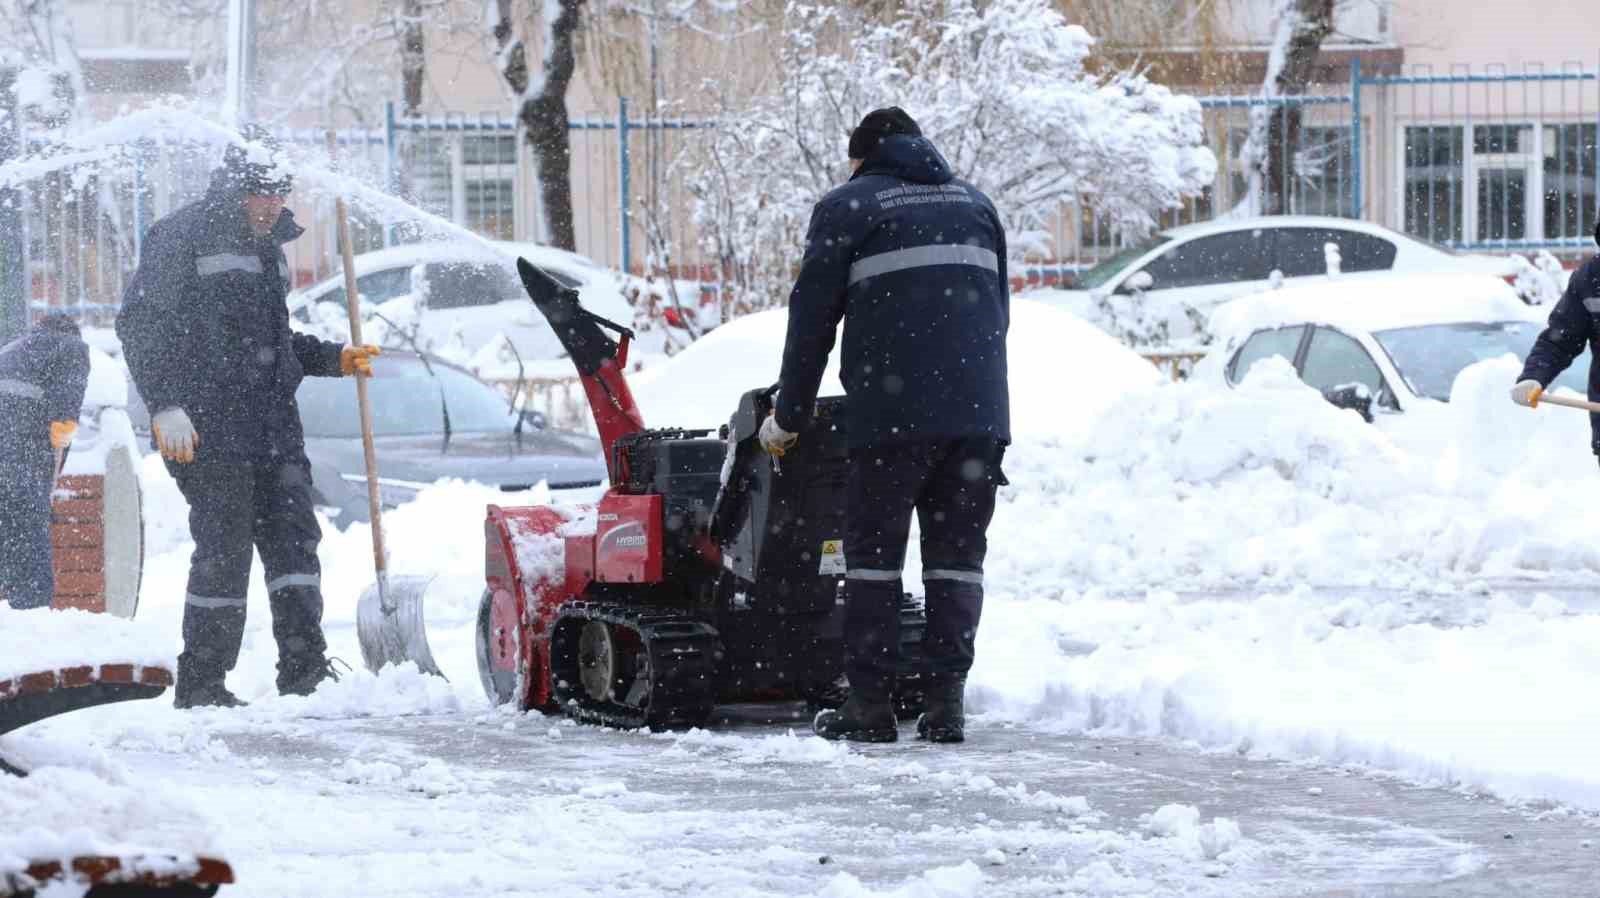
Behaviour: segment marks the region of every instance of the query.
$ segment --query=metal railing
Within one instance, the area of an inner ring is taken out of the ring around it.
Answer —
[[[1529,65],[1523,68],[1413,65],[1382,72],[1364,71],[1358,58],[1344,84],[1319,84],[1311,95],[1268,99],[1238,91],[1198,97],[1209,142],[1219,161],[1219,177],[1203,194],[1160,216],[1163,228],[1235,214],[1249,187],[1243,152],[1253,110],[1302,113],[1299,144],[1280,149],[1291,173],[1285,208],[1292,213],[1362,218],[1459,251],[1579,253],[1592,249],[1600,191],[1600,64]],[[102,320],[117,306],[149,223],[202,191],[217,152],[153,144],[134,155],[125,170],[82,177],[68,169],[21,184],[15,194],[25,266],[21,284],[35,310],[62,309]],[[603,265],[635,271],[697,273],[704,267],[678,160],[696,131],[716,126],[712,119],[635,116],[624,99],[613,114],[572,116],[572,172],[577,250]],[[534,161],[515,120],[502,114],[400,117],[391,105],[382,128],[340,131],[342,160],[420,207],[489,237],[544,243],[544,216]],[[1128,238],[1086,203],[1065,204],[1056,219],[1053,254],[1013,266],[1027,283],[1052,284],[1124,247]],[[312,233],[289,247],[298,286],[333,275],[338,266],[331,211],[313,203],[301,218]],[[354,224],[358,251],[405,242],[409,235],[364,219],[358,207]],[[282,132],[293,143],[321,145],[325,131]]]

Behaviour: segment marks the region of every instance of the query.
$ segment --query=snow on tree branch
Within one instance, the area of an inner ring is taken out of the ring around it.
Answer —
[[[728,272],[726,315],[782,303],[813,203],[848,176],[846,145],[849,132],[869,109],[890,105],[906,107],[959,174],[991,195],[1004,218],[1015,252],[1049,252],[1048,227],[1064,201],[1083,200],[1131,234],[1149,230],[1161,211],[1175,208],[1215,179],[1216,160],[1205,144],[1199,103],[1129,72],[1099,77],[1084,69],[1095,40],[1084,30],[1068,24],[1048,0],[908,0],[888,23],[876,24],[847,7],[791,2],[786,9],[784,45],[773,76],[776,89],[746,102],[723,97],[719,127],[682,165],[696,201],[695,217],[708,248]]]

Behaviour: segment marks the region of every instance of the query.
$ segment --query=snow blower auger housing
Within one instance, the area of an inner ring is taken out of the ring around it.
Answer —
[[[848,465],[843,398],[821,399],[813,426],[777,469],[759,446],[757,430],[771,408],[771,389],[746,392],[728,424],[713,430],[647,430],[624,377],[631,332],[582,309],[578,296],[523,259],[518,262],[523,283],[578,368],[607,460],[612,486],[594,507],[488,507],[486,525],[486,579],[477,632],[480,675],[492,702],[566,713],[582,721],[626,728],[694,726],[704,721],[718,703],[803,699],[821,707],[842,701],[844,504]],[[903,717],[919,711],[924,612],[909,595],[903,606],[901,678],[896,700]]]

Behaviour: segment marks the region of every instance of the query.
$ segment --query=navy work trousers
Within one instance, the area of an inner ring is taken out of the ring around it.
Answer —
[[[0,598],[17,609],[50,607],[54,591],[53,555],[50,530],[53,464],[48,447],[29,452],[0,441]]]
[[[1004,447],[989,437],[911,442],[853,450],[847,509],[848,522],[844,552],[847,564],[845,634],[847,649],[847,673],[852,691],[871,701],[887,701],[894,686],[899,652],[902,570],[913,511],[920,525],[927,618],[924,652],[935,677],[964,677],[972,664],[983,599],[983,565],[987,548],[986,533],[994,512],[997,488],[1005,482],[1001,469]]]
[[[259,551],[263,564],[275,638],[279,647],[278,678],[280,685],[308,667],[323,664],[326,645],[321,627],[323,606],[317,550],[322,532],[313,511],[309,468],[307,464],[212,461],[167,464],[190,507],[190,530],[196,546],[191,560],[183,628],[184,650],[179,659],[179,677],[219,683],[237,662],[245,625],[248,584],[254,552]]]

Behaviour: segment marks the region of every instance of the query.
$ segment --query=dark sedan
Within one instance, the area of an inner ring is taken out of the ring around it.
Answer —
[[[425,487],[445,478],[472,481],[515,493],[545,483],[554,491],[601,487],[607,475],[598,440],[583,434],[545,429],[537,414],[518,418],[503,394],[460,368],[437,359],[399,351],[388,351],[374,363],[374,374],[369,383],[381,497],[386,510],[407,502]],[[340,527],[369,518],[359,412],[354,383],[342,378],[305,378],[297,392],[317,501]],[[149,437],[148,413],[131,388],[129,415],[141,436]]]

